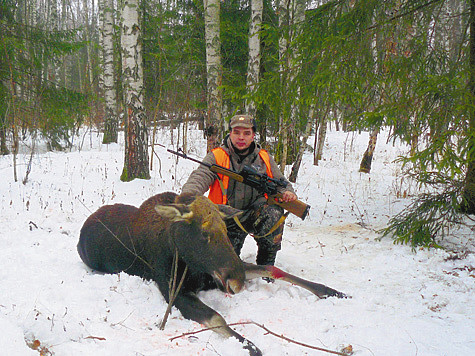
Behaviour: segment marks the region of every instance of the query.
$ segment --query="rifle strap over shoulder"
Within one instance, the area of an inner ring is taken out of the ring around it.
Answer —
[[[233,218],[236,224],[245,232],[249,235],[256,239],[265,237],[271,234],[281,225],[282,225],[289,214],[287,210],[282,216],[276,223],[266,234],[262,235],[256,235],[248,232],[244,227],[236,215]]]
[[[224,184],[223,180],[218,176],[217,179],[218,182],[222,193],[223,199],[224,200],[223,203],[226,204],[227,202],[227,189]]]

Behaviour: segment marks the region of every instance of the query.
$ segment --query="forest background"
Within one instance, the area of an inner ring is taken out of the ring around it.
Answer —
[[[337,130],[363,130],[371,132],[368,148],[361,160],[361,172],[369,173],[378,134],[382,128],[390,128],[390,138],[409,143],[412,149],[399,159],[406,174],[427,188],[407,209],[392,218],[384,233],[394,236],[397,242],[409,242],[413,245],[435,246],[453,224],[471,223],[466,217],[475,213],[475,0],[313,1],[295,0],[205,1],[73,0],[0,0],[0,150],[3,155],[11,154],[14,162],[14,179],[27,183],[29,170],[24,177],[18,177],[15,164],[20,141],[30,141],[31,156],[35,155],[35,139],[46,139],[51,150],[67,149],[75,132],[84,124],[104,131],[104,143],[117,142],[118,130],[125,130],[124,166],[121,179],[149,178],[152,161],[148,155],[159,155],[155,149],[157,129],[179,127],[176,147],[187,153],[187,129],[190,122],[199,122],[208,142],[208,151],[219,143],[226,131],[226,122],[233,114],[247,112],[256,116],[260,143],[275,156],[282,169],[292,164],[290,180],[295,182],[304,150],[313,149],[315,166],[320,161],[327,128],[330,124]],[[314,133],[314,143],[306,141]]]

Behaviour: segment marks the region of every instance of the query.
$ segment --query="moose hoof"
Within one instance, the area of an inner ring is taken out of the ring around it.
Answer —
[[[330,297],[345,298],[351,298],[351,297],[343,293],[336,290],[330,289],[327,293],[326,297]]]
[[[335,296],[338,298],[343,298],[348,299],[346,298],[351,298],[351,296],[349,296],[343,293],[339,292],[337,292]]]
[[[249,353],[250,356],[261,356],[263,355],[260,349],[250,341],[246,339],[242,340],[244,341],[241,341],[243,345],[243,349],[246,349]]]

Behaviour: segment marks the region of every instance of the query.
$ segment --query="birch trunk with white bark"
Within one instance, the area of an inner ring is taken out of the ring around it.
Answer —
[[[290,83],[295,80],[297,73],[291,68],[299,68],[296,57],[296,52],[290,49],[291,43],[297,36],[301,29],[301,25],[305,18],[305,12],[307,4],[307,0],[280,0],[278,5],[279,17],[279,25],[284,31],[279,40],[279,52],[281,67],[280,66],[281,77],[282,97],[290,99],[288,103],[283,105],[289,108],[282,113],[281,112],[280,127],[282,147],[282,153],[280,161],[280,168],[283,173],[287,164],[289,140],[290,135],[295,135],[295,124],[299,116],[297,103],[300,95],[300,88],[295,89],[291,94]]]
[[[370,133],[368,146],[367,149],[364,154],[361,162],[359,171],[363,173],[370,173],[371,169],[372,161],[376,145],[378,133],[379,133],[379,128],[376,128]]]
[[[314,152],[314,165],[318,165],[318,163],[322,158],[324,145],[326,136],[328,121],[327,113],[323,113],[321,118],[318,119],[319,123],[317,126],[318,128],[318,136],[316,132],[316,142],[315,146],[316,148]]]
[[[143,77],[142,54],[142,35],[140,17],[139,0],[124,0],[122,7],[121,19],[122,37],[121,35],[122,61],[125,109],[125,153],[124,168],[121,177],[121,181],[130,181],[136,178],[146,179],[150,178],[149,168],[148,147],[148,134],[146,124],[146,117],[143,104]]]
[[[289,179],[290,182],[295,183],[297,179],[298,174],[307,143],[308,138],[312,130],[313,124],[312,118],[314,115],[314,108],[310,108],[309,117],[306,126],[305,131],[300,144],[298,152],[297,157],[292,167],[291,172]]]
[[[114,77],[114,54],[113,52],[114,16],[113,0],[102,0],[102,35],[102,59],[103,57],[102,83],[104,95],[105,109],[105,123],[103,141],[104,145],[112,142],[117,143],[118,135],[118,124],[117,105],[115,84]]]
[[[263,0],[251,0],[251,13],[249,35],[249,54],[247,74],[247,92],[252,95],[256,91],[256,86],[259,81],[260,62],[261,58],[260,38],[259,33],[262,24],[263,4]],[[251,99],[246,99],[246,112],[254,117],[256,113],[256,107],[255,102]]]
[[[221,43],[220,38],[220,0],[204,0],[205,22],[206,57],[207,79],[207,97],[208,113],[205,126],[205,131],[207,138],[207,151],[209,152],[220,144],[219,143],[222,134],[222,94],[220,89],[222,78],[221,53],[220,52]]]
[[[289,10],[290,0],[280,0],[277,5],[279,27],[282,32],[279,39],[279,52],[281,91],[282,99],[286,97],[288,78],[288,71],[290,66],[288,54],[288,37],[290,9]],[[287,112],[281,110],[279,120],[279,140],[281,143],[282,154],[280,160],[280,171],[284,172],[287,159],[288,149],[288,122],[289,120]],[[285,102],[283,102],[283,107],[285,108]]]

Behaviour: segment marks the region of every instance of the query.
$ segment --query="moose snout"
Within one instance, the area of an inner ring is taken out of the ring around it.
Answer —
[[[234,294],[238,293],[242,290],[244,283],[244,278],[237,278],[232,275],[228,270],[220,270],[219,273],[214,271],[213,276],[216,281],[219,287],[225,292],[230,294]]]
[[[240,292],[242,290],[243,284],[241,281],[234,279],[228,279],[226,285],[226,291],[231,294],[235,294]]]

